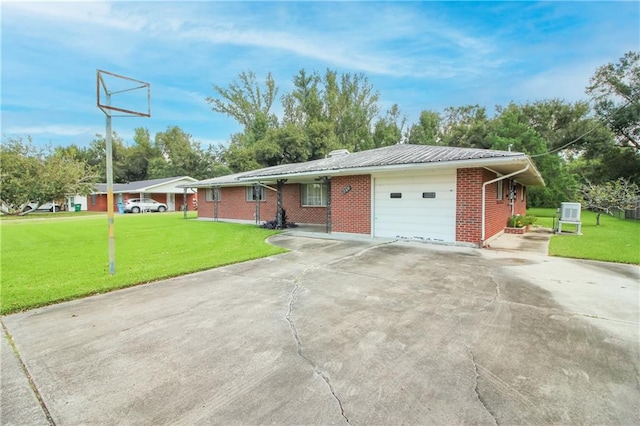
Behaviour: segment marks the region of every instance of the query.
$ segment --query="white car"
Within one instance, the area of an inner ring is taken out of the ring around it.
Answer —
[[[61,206],[59,204],[51,202],[44,203],[39,206],[37,202],[31,202],[24,206],[22,210],[24,211],[28,211],[36,209],[38,211],[48,211],[52,212],[56,211],[57,212],[61,210]]]
[[[149,198],[135,198],[126,200],[124,204],[124,209],[123,209],[125,213],[139,213],[143,211],[163,212],[167,211],[167,204],[161,203]]]

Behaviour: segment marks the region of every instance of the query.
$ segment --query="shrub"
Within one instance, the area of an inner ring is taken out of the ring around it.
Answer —
[[[508,227],[517,228],[522,228],[533,224],[538,219],[534,216],[526,215],[527,216],[517,215],[511,215],[508,220]]]

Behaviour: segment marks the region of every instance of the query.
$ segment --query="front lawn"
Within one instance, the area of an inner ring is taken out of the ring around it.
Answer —
[[[32,212],[21,216],[17,215],[0,215],[0,221],[9,221],[31,219],[54,219],[63,218],[93,216],[102,216],[106,217],[106,212],[90,212],[86,211],[76,212],[63,211],[57,212],[44,212],[39,211],[35,212]]]
[[[134,215],[116,215],[115,224],[116,248],[116,275],[109,275],[109,266],[106,216],[94,217],[87,216],[44,220],[3,221],[0,225],[1,237],[0,253],[1,261],[0,313],[5,314],[70,299],[220,266],[282,253],[284,249],[267,244],[264,240],[277,232],[263,229],[256,226],[191,220],[185,220],[182,213],[158,213]]]
[[[600,219],[601,225],[596,227],[596,214],[592,212],[583,210],[581,214],[582,228],[582,235],[554,235],[550,240],[549,254],[555,256],[635,264],[640,264],[640,221],[619,219],[603,214]],[[555,209],[547,209],[531,208],[526,213],[537,217],[535,225],[552,228]],[[575,226],[563,226],[563,231],[568,230],[575,231]]]

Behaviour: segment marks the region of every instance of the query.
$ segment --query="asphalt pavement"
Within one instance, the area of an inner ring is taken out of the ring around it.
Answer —
[[[640,424],[640,272],[637,266],[546,257],[545,238],[496,240],[488,250],[394,241],[349,241],[278,235],[269,241],[292,250],[285,254],[238,264],[3,317],[0,424],[14,424],[385,424]]]

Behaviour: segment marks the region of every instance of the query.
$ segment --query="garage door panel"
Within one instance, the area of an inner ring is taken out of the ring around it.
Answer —
[[[374,235],[383,237],[446,241],[451,242],[455,241],[455,230],[456,174],[455,170],[449,170],[430,173],[374,177]],[[435,198],[422,198],[425,192],[434,194]],[[391,193],[400,194],[400,198],[391,198]]]

